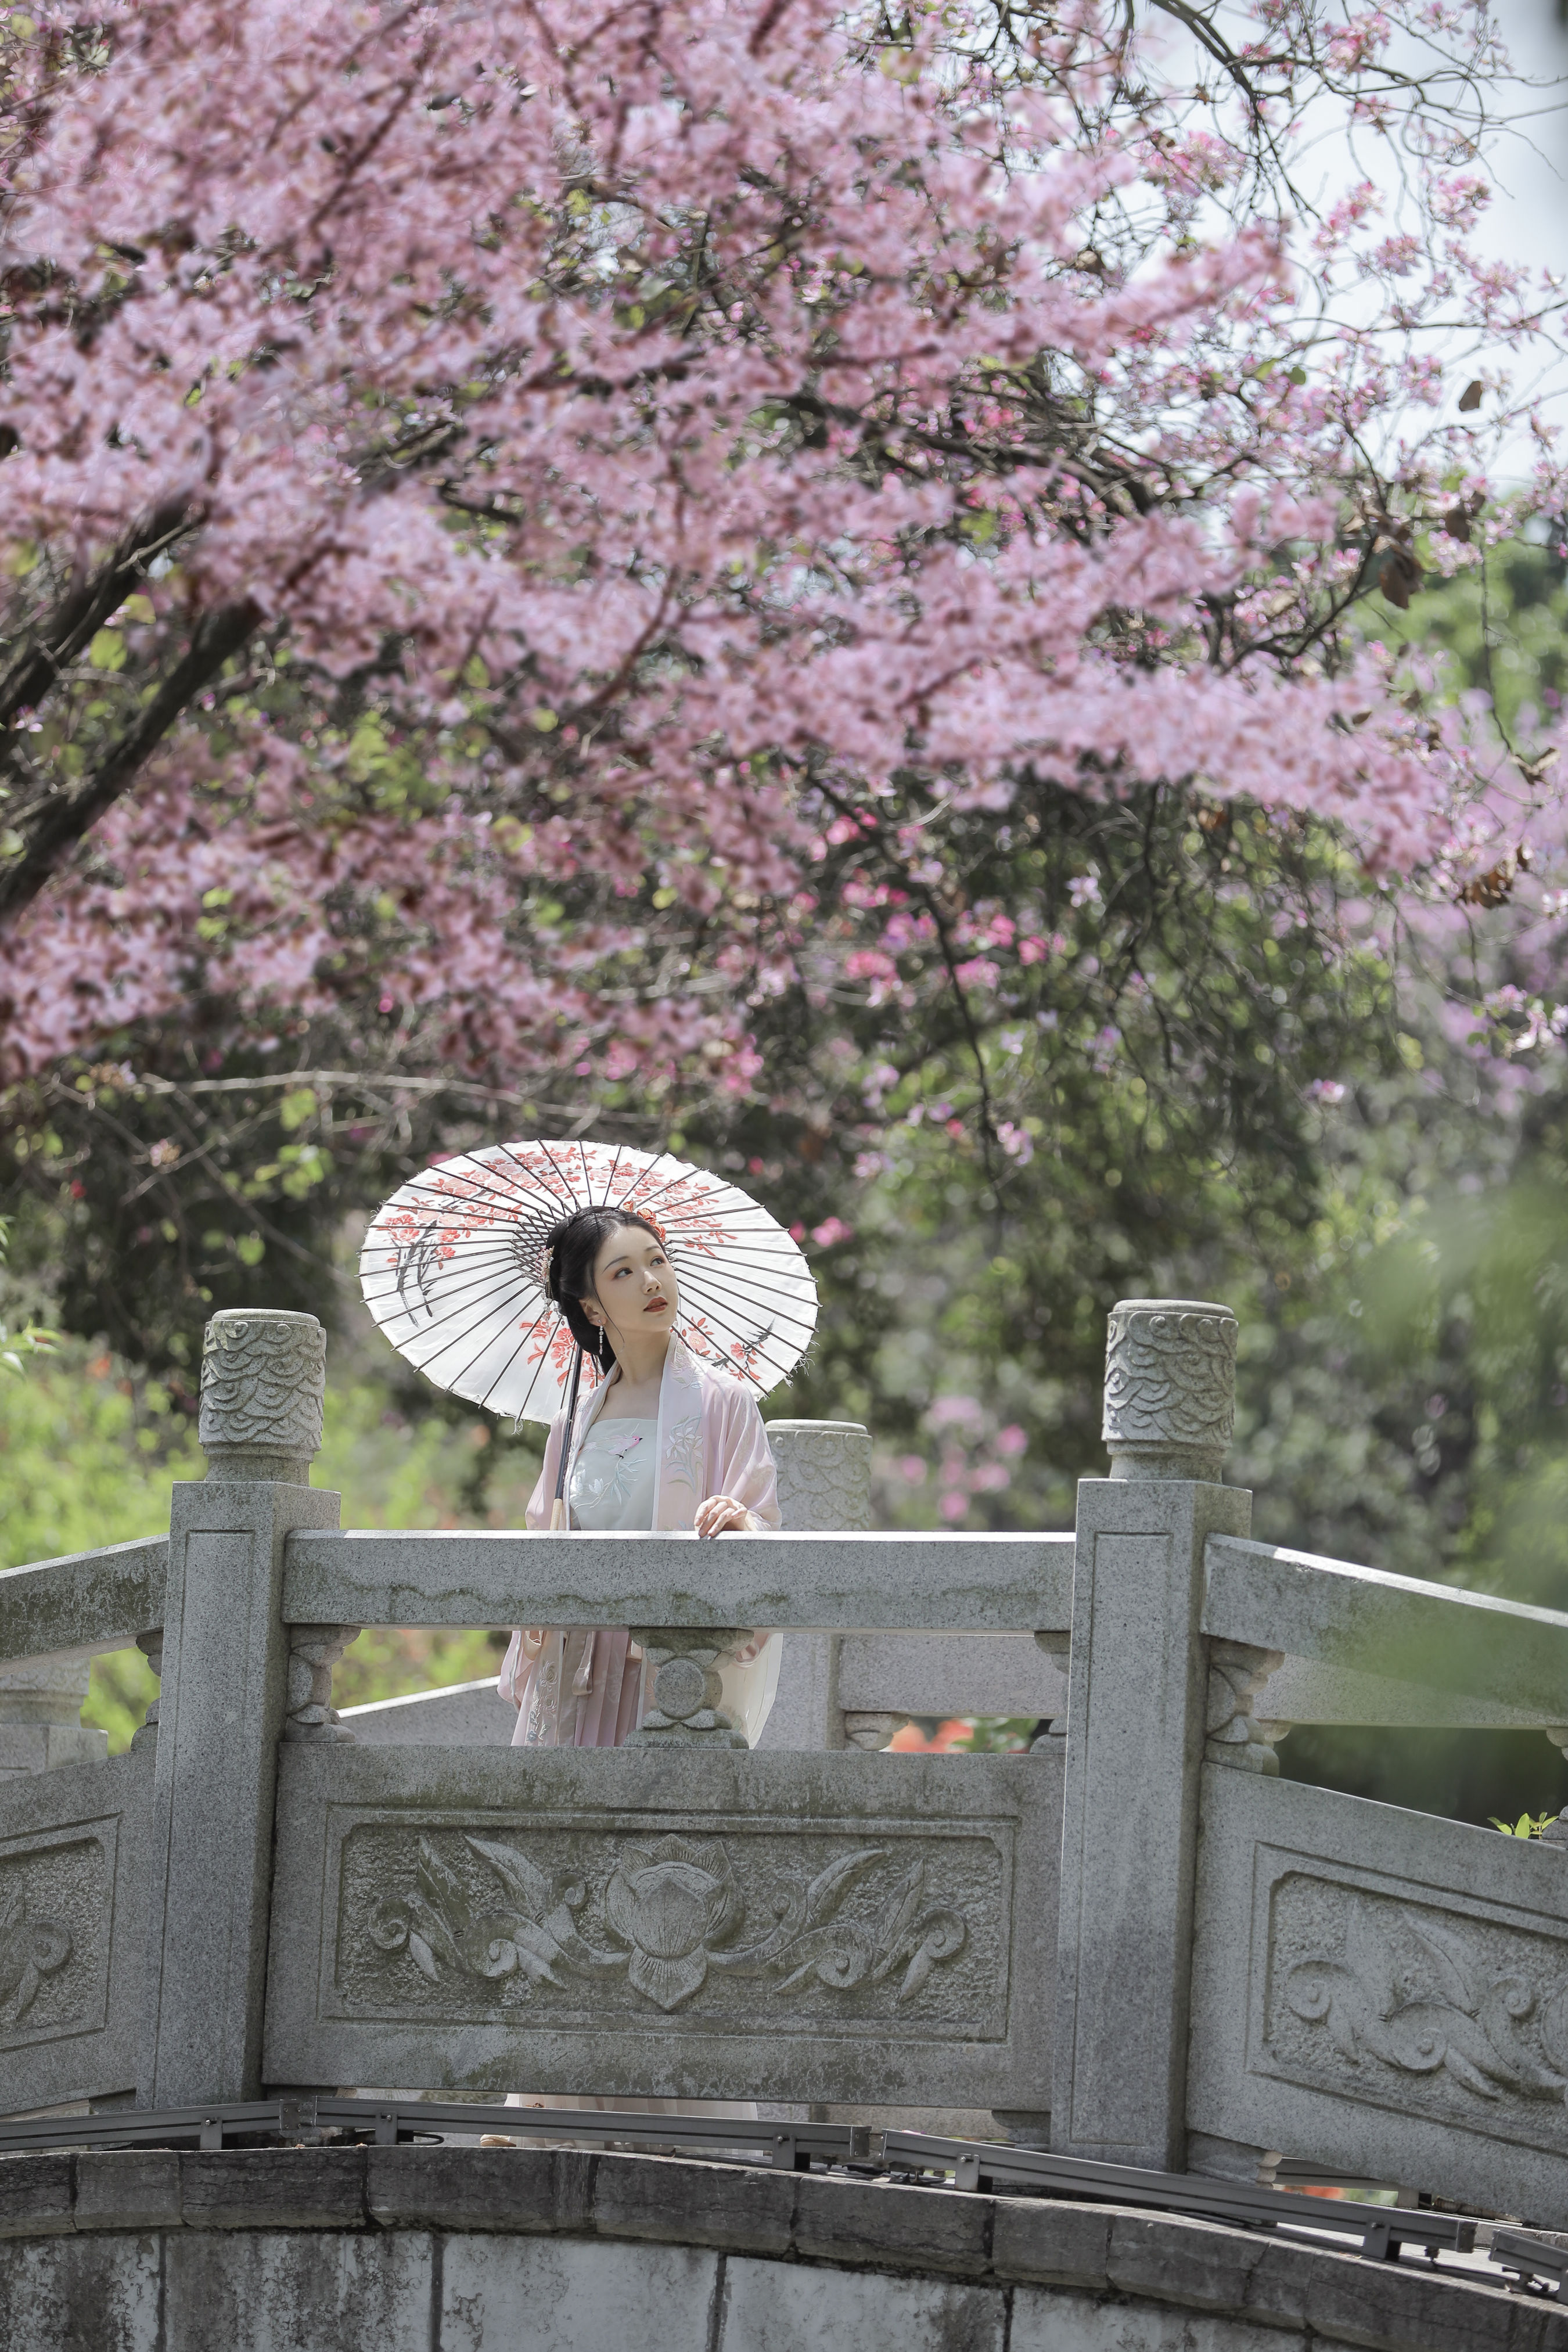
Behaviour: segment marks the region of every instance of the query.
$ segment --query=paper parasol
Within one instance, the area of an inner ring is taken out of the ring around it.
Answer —
[[[501,1413],[548,1423],[562,1408],[575,1347],[563,1317],[545,1292],[545,1237],[562,1218],[581,1205],[618,1205],[647,1218],[664,1240],[681,1293],[676,1328],[694,1356],[766,1393],[791,1372],[810,1341],[818,1306],[814,1279],[800,1248],[773,1217],[740,1188],[675,1157],[593,1142],[544,1140],[504,1144],[443,1160],[399,1188],[375,1214],[360,1255],[362,1287],[372,1314],[393,1345],[437,1385]]]

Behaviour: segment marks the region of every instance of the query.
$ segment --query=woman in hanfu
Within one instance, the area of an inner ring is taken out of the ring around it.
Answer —
[[[588,1531],[667,1529],[711,1538],[731,1530],[759,1530],[780,1526],[774,1465],[756,1403],[742,1384],[699,1363],[674,1330],[679,1290],[660,1235],[647,1220],[617,1207],[582,1208],[555,1228],[548,1242],[547,1293],[561,1307],[574,1337],[608,1375],[579,1403],[570,1437],[565,1486],[570,1527]],[[620,1746],[642,1720],[644,1661],[626,1628],[521,1630],[513,1634],[500,1676],[500,1692],[519,1708],[513,1746]],[[777,1633],[757,1633],[723,1671],[721,1706],[753,1743],[773,1701],[782,1644]],[[508,2105],[755,2119],[755,2104],[668,2098],[512,2094]],[[542,1472],[526,1512],[531,1528],[548,1528],[567,1428],[564,1413],[552,1423]]]
[[[569,1441],[564,1413],[552,1422],[542,1474],[525,1514],[531,1528],[549,1527],[563,1444],[568,1445],[565,1487],[569,1527],[585,1531],[671,1530],[710,1538],[730,1530],[757,1531],[780,1526],[774,1467],[761,1416],[749,1389],[698,1361],[675,1330],[679,1288],[658,1231],[644,1218],[616,1206],[579,1208],[557,1225],[547,1241],[547,1292],[603,1377],[579,1402]],[[625,1628],[524,1629],[514,1633],[500,1673],[500,1693],[519,1708],[513,1745],[596,1747],[620,1746],[639,1724],[644,1711],[642,1656]],[[782,1646],[777,1635],[758,1632],[723,1671],[721,1706],[753,1745],[773,1701]]]

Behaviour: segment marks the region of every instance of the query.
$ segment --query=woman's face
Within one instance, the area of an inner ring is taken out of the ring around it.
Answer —
[[[595,1297],[614,1343],[621,1334],[667,1334],[673,1329],[680,1296],[674,1271],[658,1238],[641,1228],[629,1226],[613,1231],[601,1246],[594,1269]]]

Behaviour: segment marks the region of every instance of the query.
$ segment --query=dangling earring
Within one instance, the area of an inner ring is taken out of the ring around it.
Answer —
[[[602,1372],[607,1370],[607,1335],[604,1326],[599,1326],[597,1331],[595,1345],[595,1354],[599,1369]]]

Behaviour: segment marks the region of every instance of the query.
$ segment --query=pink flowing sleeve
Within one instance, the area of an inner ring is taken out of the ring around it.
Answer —
[[[775,1469],[763,1423],[750,1391],[736,1386],[724,1396],[720,1454],[712,1491],[725,1494],[746,1507],[756,1528],[777,1528],[781,1524]],[[742,1729],[749,1745],[754,1746],[772,1706],[780,1673],[782,1643],[779,1634],[757,1628],[735,1651],[732,1662],[721,1669],[722,1705]]]
[[[526,1508],[525,1521],[528,1528],[536,1530],[547,1529],[550,1524],[556,1476],[565,1429],[564,1415],[558,1415],[551,1423],[542,1472]]]
[[[726,1397],[721,1439],[722,1454],[712,1491],[727,1495],[744,1506],[763,1527],[778,1528],[781,1524],[775,1467],[760,1412],[750,1392],[737,1386]]]
[[[542,1628],[514,1630],[502,1663],[499,1679],[499,1696],[521,1710],[531,1695],[533,1677],[541,1650]],[[535,1531],[548,1528],[553,1501],[555,1478],[565,1426],[563,1414],[552,1422],[542,1472],[525,1510],[525,1525]]]

